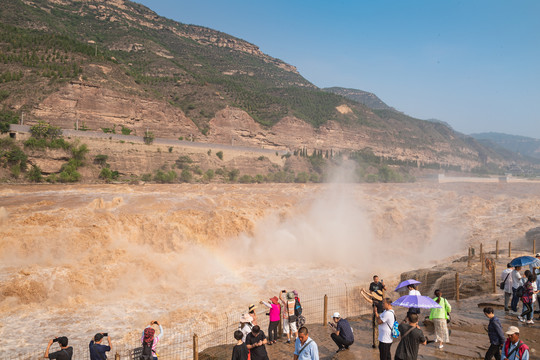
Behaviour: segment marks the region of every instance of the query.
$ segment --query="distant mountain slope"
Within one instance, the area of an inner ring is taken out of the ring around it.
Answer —
[[[366,106],[372,109],[383,110],[396,110],[389,106],[377,97],[375,94],[368,92],[356,89],[337,87],[331,87],[329,88],[323,88],[322,90],[343,96]]]
[[[492,132],[485,133],[481,133],[471,134],[472,137],[478,140],[488,140],[506,149],[520,154],[524,156],[540,159],[540,140],[538,139],[528,137]]]

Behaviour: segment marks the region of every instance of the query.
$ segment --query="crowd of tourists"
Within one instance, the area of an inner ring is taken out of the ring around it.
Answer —
[[[398,323],[390,298],[384,296],[386,289],[384,282],[376,274],[368,290],[361,289],[362,296],[373,308],[372,325],[373,332],[372,347],[378,348],[380,360],[392,360],[391,347],[395,340],[399,340],[394,356],[395,360],[417,360],[419,346],[435,343],[438,349],[443,349],[445,343],[450,342],[448,324],[452,308],[439,289],[435,290],[433,299],[439,306],[431,309],[425,319],[433,323],[435,339],[430,341],[419,326],[421,313],[421,309],[411,307],[402,321]],[[318,344],[309,336],[298,292],[282,290],[279,295],[259,303],[268,309],[269,322],[267,336],[258,324],[255,304],[250,305],[247,312],[241,315],[239,327],[234,333],[234,337],[237,342],[233,347],[232,360],[269,360],[266,347],[276,343],[281,334],[286,334],[285,344],[294,343],[293,360],[319,360]],[[540,314],[540,303],[537,299],[540,287],[540,268],[532,268],[521,273],[521,266],[514,267],[509,263],[501,275],[500,287],[504,292],[504,309],[506,314],[516,316],[517,321],[530,325],[534,325],[533,314]],[[485,355],[485,360],[529,360],[529,347],[520,340],[520,328],[511,325],[505,333],[501,324],[492,307],[485,307],[482,312],[489,320],[487,328],[490,345]],[[336,352],[347,351],[355,341],[354,332],[347,319],[342,318],[339,312],[335,312],[329,325],[332,330],[331,338],[337,346]],[[165,333],[159,321],[152,321],[142,332],[141,341],[142,349],[138,360],[158,360],[156,348]],[[49,340],[44,357],[49,359],[72,360],[73,348],[68,345],[68,338],[64,336]],[[106,360],[112,345],[111,337],[106,333],[97,333],[89,343],[90,360]],[[414,283],[407,286],[410,295],[421,296]],[[61,349],[50,353],[50,348],[56,341]],[[518,304],[522,302],[522,311],[518,313]],[[154,325],[159,326],[159,335],[154,328]],[[540,253],[536,253],[536,258],[540,259]],[[538,310],[534,309],[538,303]],[[107,345],[102,343],[106,339]],[[282,327],[278,329],[280,322]]]

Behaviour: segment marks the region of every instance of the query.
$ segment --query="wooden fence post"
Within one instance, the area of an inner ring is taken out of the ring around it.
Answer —
[[[532,249],[533,257],[536,252],[536,238],[533,238],[533,247]]]
[[[481,275],[484,275],[485,270],[485,266],[484,255],[482,252],[480,258],[481,258],[480,262],[481,260]]]
[[[471,253],[472,255],[471,247],[469,247],[468,250],[468,259],[467,266],[470,267],[471,265]]]
[[[497,240],[496,243],[496,259],[498,259],[499,249],[499,240]]]
[[[508,257],[511,257],[511,242],[509,242],[508,247]]]
[[[458,301],[460,300],[459,287],[459,273],[456,272],[455,279],[455,287],[456,301]]]
[[[492,275],[492,288],[493,294],[496,294],[497,292],[496,275],[496,266],[495,262],[493,262]]]
[[[481,262],[482,262],[483,252],[483,245],[484,244],[480,243],[480,252],[479,257]]]
[[[323,321],[322,325],[325,326],[326,326],[327,320],[328,301],[328,297],[325,293],[324,298],[324,305],[323,309],[324,309],[323,317]]]
[[[199,354],[198,347],[198,336],[199,335],[195,334],[193,336],[193,360],[198,360],[198,352]]]

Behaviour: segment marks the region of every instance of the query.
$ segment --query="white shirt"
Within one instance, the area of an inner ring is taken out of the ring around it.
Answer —
[[[501,282],[505,281],[506,278],[506,280],[504,290],[504,291],[508,293],[512,293],[512,284],[513,284],[512,280],[512,276],[508,276],[508,274],[511,274],[513,270],[512,268],[507,268],[502,272],[501,277]]]
[[[521,280],[521,275],[518,271],[514,269],[511,274],[512,282],[512,286],[515,290],[516,289],[521,285],[522,285]]]
[[[409,290],[409,294],[407,295],[412,295],[421,296],[421,294],[418,290],[412,289],[414,290]]]
[[[379,342],[388,343],[392,343],[393,339],[391,333],[395,319],[395,315],[393,310],[386,310],[380,314],[380,318],[383,323],[378,325],[379,334],[378,339]]]

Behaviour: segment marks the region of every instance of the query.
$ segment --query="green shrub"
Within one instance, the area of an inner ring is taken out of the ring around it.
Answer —
[[[168,150],[169,153],[172,153],[173,149],[173,147],[169,147]]]
[[[378,178],[380,182],[388,183],[389,182],[403,182],[403,178],[400,173],[395,171],[387,166],[384,166],[379,169],[378,174]]]
[[[370,183],[374,183],[379,181],[378,175],[376,174],[368,174],[366,177],[366,182]]]
[[[73,146],[62,138],[58,138],[56,139],[52,139],[48,144],[49,148],[56,149],[63,148],[61,149],[67,150],[71,149],[71,146]]]
[[[215,170],[209,169],[205,172],[205,176],[208,180],[212,180],[213,179],[215,174],[214,171]]]
[[[215,170],[215,174],[220,176],[224,176],[225,175],[225,171],[227,171],[223,168],[219,168]]]
[[[264,156],[259,156],[257,159],[257,160],[262,161],[266,159],[268,159]]]
[[[43,182],[44,179],[43,178],[41,169],[36,165],[32,165],[31,169],[28,171],[27,176],[28,180],[32,181],[33,182]]]
[[[265,180],[264,176],[260,174],[257,174],[254,179],[255,182],[258,183],[263,183]]]
[[[189,164],[192,164],[193,162],[193,161],[190,157],[186,155],[181,155],[175,162],[175,163],[179,169],[189,168]]]
[[[229,181],[233,182],[237,181],[240,171],[237,169],[233,169],[229,171],[227,175]]]
[[[293,183],[295,179],[295,174],[291,172],[285,171],[279,171],[275,173],[273,173],[272,180],[273,182],[282,183]]]
[[[17,146],[13,145],[12,149],[4,153],[3,157],[5,157],[7,164],[11,166],[18,165],[19,170],[25,171],[27,167],[27,162],[28,158],[26,154]]]
[[[309,160],[314,171],[318,173],[320,175],[323,173],[325,165],[326,165],[326,160],[321,157],[317,156],[311,156],[310,155]]]
[[[223,160],[223,152],[221,151],[217,152],[216,151],[216,156],[221,160]]]
[[[249,183],[253,183],[254,181],[253,177],[249,175],[245,174],[240,177],[238,181],[241,183],[247,184]]]
[[[7,90],[0,90],[0,101],[2,101],[8,98],[10,94],[11,93]]]
[[[16,113],[9,110],[4,110],[0,111],[0,133],[4,133],[8,132],[10,128],[10,124],[15,124],[19,123],[19,117]]]
[[[114,125],[113,128],[108,128],[102,127],[101,130],[105,133],[117,134],[116,133],[116,125]]]
[[[203,175],[203,173],[202,169],[198,166],[194,166],[193,168],[192,166],[192,171],[197,175]]]
[[[54,174],[50,174],[46,179],[47,182],[52,183],[56,183],[58,180],[57,175],[53,173]]]
[[[107,167],[103,167],[99,175],[99,178],[104,180],[109,181],[118,179],[119,175],[119,172],[110,170],[111,169]]]
[[[106,166],[107,163],[106,163],[108,159],[108,155],[99,154],[94,157],[94,163],[101,166]]]
[[[61,138],[49,140],[45,138],[36,138],[32,137],[24,142],[24,146],[33,150],[43,150],[46,148],[57,149],[61,148],[65,150],[69,150],[72,146],[68,142]]]
[[[66,164],[62,165],[62,170],[59,175],[59,181],[65,183],[71,182],[75,182],[79,181],[81,177],[80,173],[76,170],[77,168],[71,161]]]
[[[121,127],[121,131],[122,135],[129,135],[131,134],[133,130],[126,127],[122,125]]]
[[[311,176],[307,173],[305,172],[301,172],[297,174],[295,181],[297,183],[306,183],[309,181],[310,177]]]
[[[73,146],[71,149],[73,157],[73,159],[77,160],[80,164],[81,167],[84,163],[85,157],[89,150],[86,144],[82,144],[78,146]]]
[[[153,132],[147,131],[146,131],[143,137],[144,143],[148,145],[152,144],[154,142],[155,136]]]
[[[10,169],[13,177],[15,178],[19,178],[21,172],[21,168],[20,164],[13,164]]]
[[[142,174],[141,177],[141,181],[143,181],[148,182],[152,180],[152,174],[148,173],[144,174]]]
[[[175,173],[172,169],[166,173],[165,172],[161,170],[157,170],[154,176],[154,181],[158,182],[159,183],[172,183],[176,180],[177,176],[176,171]]]
[[[39,120],[37,124],[30,127],[31,136],[37,139],[55,139],[61,136],[62,132],[60,128],[53,126],[45,121]]]
[[[193,177],[193,176],[190,170],[188,169],[183,169],[180,176],[180,180],[183,182],[187,182],[188,183],[192,181]]]

